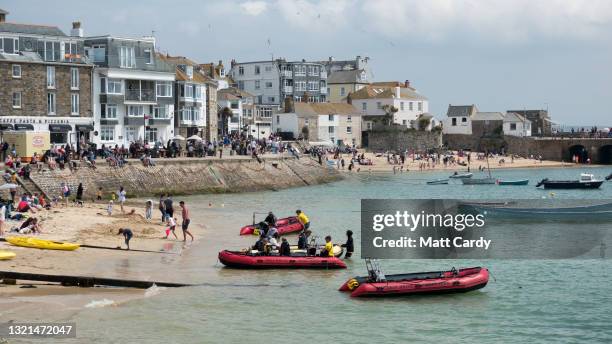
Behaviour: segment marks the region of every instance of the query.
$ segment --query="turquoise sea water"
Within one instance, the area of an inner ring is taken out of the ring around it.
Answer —
[[[511,179],[530,178],[531,186],[464,186],[460,184],[427,186],[424,181],[447,176],[447,172],[413,173],[398,175],[357,175],[337,183],[272,192],[185,197],[192,208],[195,225],[206,224],[203,239],[165,269],[151,268],[151,260],[163,257],[131,258],[118,268],[146,273],[154,279],[199,283],[206,282],[204,286],[165,290],[155,296],[129,302],[116,307],[83,310],[76,315],[80,342],[215,343],[297,343],[311,342],[390,343],[419,342],[456,343],[611,343],[612,337],[612,262],[608,260],[390,260],[381,262],[386,273],[439,270],[467,266],[487,266],[493,275],[485,289],[464,294],[386,299],[353,299],[337,290],[343,282],[356,275],[364,275],[365,267],[359,255],[360,198],[415,198],[504,199],[541,198],[612,199],[612,182],[603,185],[601,190],[546,191],[534,188],[534,183],[545,177],[557,179],[576,179],[581,169],[525,170],[494,171],[494,177]],[[280,216],[292,214],[298,207],[311,217],[313,231],[320,236],[330,234],[338,241],[343,241],[346,229],[355,230],[356,253],[347,270],[329,271],[248,271],[223,268],[216,257],[223,248],[238,249],[251,245],[254,237],[238,237],[240,226],[251,222],[252,213],[273,210]],[[600,176],[609,175],[610,168],[591,168],[590,172]]]

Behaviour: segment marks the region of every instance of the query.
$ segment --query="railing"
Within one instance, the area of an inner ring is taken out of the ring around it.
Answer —
[[[284,70],[282,71],[281,72],[281,76],[285,77],[292,78],[293,74],[291,70]]]
[[[125,100],[138,101],[155,102],[156,100],[155,94],[155,90],[151,89],[129,89],[125,90]]]
[[[322,94],[327,94],[327,88],[325,87],[321,87],[320,92]]]
[[[326,79],[327,77],[327,73],[326,71],[322,71],[320,76],[322,80],[323,79]]]
[[[137,57],[134,59],[123,59],[123,62],[119,55],[108,55],[105,62],[96,62],[96,64],[104,66],[115,68],[121,68],[152,71],[163,72],[175,73],[176,69],[174,66],[154,57],[152,60],[147,59],[143,57]]]
[[[293,93],[293,86],[284,86],[284,93],[289,94]]]

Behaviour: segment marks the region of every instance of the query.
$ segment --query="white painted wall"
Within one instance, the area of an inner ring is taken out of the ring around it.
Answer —
[[[295,138],[299,137],[300,132],[300,128],[298,128],[298,119],[296,113],[280,113],[276,114],[273,114],[272,119],[272,132],[292,132]]]
[[[503,125],[503,129],[504,135],[524,137],[528,137],[531,136],[531,122],[529,121],[521,122],[523,121],[504,121]],[[513,130],[513,125],[514,123],[515,127]]]
[[[385,113],[383,109],[378,107],[379,102],[380,106],[389,105],[396,107],[398,110],[394,117],[394,123],[410,127],[412,122],[416,120],[418,116],[429,111],[429,104],[427,100],[420,100],[396,98],[389,98],[385,99],[357,99],[353,101],[353,104],[360,114],[369,116],[376,115],[384,115]],[[421,110],[419,110],[419,102],[421,105]]]
[[[468,117],[446,117],[443,121],[443,133],[448,134],[459,134],[472,135],[472,130],[471,119]],[[455,121],[452,120],[455,119]]]

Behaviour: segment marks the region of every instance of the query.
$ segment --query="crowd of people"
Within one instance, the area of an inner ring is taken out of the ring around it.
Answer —
[[[319,256],[335,256],[334,247],[331,236],[326,236],[324,245],[317,245],[316,241],[316,237],[312,237],[312,232],[310,228],[311,222],[307,215],[302,210],[296,210],[296,217],[301,225],[301,229],[299,232],[296,249],[292,249],[292,247],[286,238],[281,236],[277,227],[278,223],[278,219],[273,212],[269,212],[265,219],[257,225],[255,234],[259,233],[259,238],[251,248],[252,252],[257,255],[270,255],[289,256],[296,255]],[[346,249],[345,258],[350,258],[354,250],[352,231],[348,230],[346,234],[347,236],[347,242],[340,246]]]

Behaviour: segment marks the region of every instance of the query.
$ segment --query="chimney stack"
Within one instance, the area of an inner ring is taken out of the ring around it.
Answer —
[[[6,16],[10,13],[1,9],[0,10],[0,23],[6,21]]]
[[[81,23],[80,21],[76,21],[72,23],[72,25],[71,36],[76,37],[83,37],[84,35],[83,29],[81,27]]]
[[[405,86],[404,84],[405,88],[410,88],[411,86],[410,87],[410,82],[409,80],[405,80]]]
[[[395,88],[395,98],[399,99],[401,97],[401,93],[400,88],[401,87],[397,86]]]

